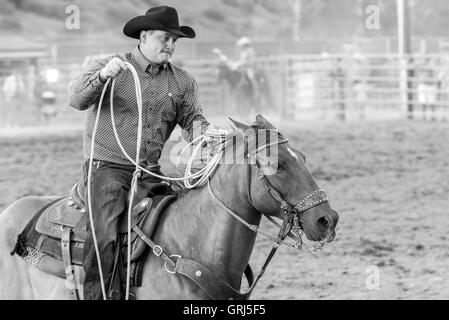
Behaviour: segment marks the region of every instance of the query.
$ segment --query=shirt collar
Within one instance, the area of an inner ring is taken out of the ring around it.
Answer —
[[[132,52],[132,56],[137,63],[138,67],[143,71],[155,75],[161,68],[165,70],[168,67],[166,66],[170,63],[160,65],[154,64],[149,61],[142,53],[140,50],[138,44],[133,50]]]

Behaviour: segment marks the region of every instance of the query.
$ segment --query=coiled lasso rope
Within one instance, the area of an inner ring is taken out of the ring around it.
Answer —
[[[137,72],[132,64],[124,62],[132,72],[135,86],[137,106],[139,115],[137,133],[137,143],[136,160],[130,157],[121,143],[115,124],[113,105],[113,95],[115,84],[115,79],[112,80],[110,96],[110,104],[111,120],[114,133],[117,142],[122,152],[129,161],[136,166],[131,183],[130,195],[131,194],[128,210],[128,226],[127,231],[128,235],[127,260],[126,299],[129,300],[130,278],[131,236],[131,214],[133,206],[133,195],[136,191],[137,187],[137,183],[142,171],[161,179],[171,181],[184,181],[185,187],[190,189],[204,184],[217,167],[222,156],[223,148],[218,148],[218,151],[206,165],[195,173],[191,172],[195,156],[201,149],[203,145],[212,141],[212,137],[223,137],[228,133],[224,130],[216,130],[213,134],[207,135],[201,135],[190,142],[179,154],[177,164],[180,158],[187,148],[197,143],[195,148],[187,163],[184,177],[175,178],[158,175],[140,166],[140,153],[142,138],[142,116],[143,110],[141,86],[139,80]],[[104,96],[111,79],[109,78],[105,84],[101,94],[92,135],[89,166],[88,173],[88,185],[87,189],[88,207],[91,230],[98,263],[101,287],[104,301],[106,299],[106,294],[100,254],[93,221],[91,194],[91,178],[94,154],[94,144],[102,105]],[[198,180],[190,184],[190,180]],[[224,139],[219,143],[224,145]]]

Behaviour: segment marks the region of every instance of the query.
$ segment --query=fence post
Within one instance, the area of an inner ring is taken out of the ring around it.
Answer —
[[[400,88],[401,104],[406,113],[406,117],[409,119],[413,119],[413,113],[414,109],[413,100],[413,82],[409,79],[414,77],[414,70],[409,66],[413,66],[413,60],[411,56],[409,57],[411,50],[409,27],[409,4],[408,0],[397,0],[398,28],[398,49],[400,72]]]
[[[280,59],[281,81],[281,92],[282,92],[280,100],[281,100],[281,113],[283,118],[287,116],[288,112],[287,111],[288,107],[287,103],[288,87],[287,89],[288,83],[288,76],[289,78],[288,71],[288,59],[286,55],[282,55]]]

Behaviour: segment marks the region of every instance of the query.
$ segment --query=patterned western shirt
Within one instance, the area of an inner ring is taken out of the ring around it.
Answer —
[[[117,57],[133,65],[137,72],[142,89],[143,111],[142,143],[140,151],[141,165],[157,164],[164,145],[177,124],[183,129],[184,140],[191,141],[194,133],[203,132],[207,129],[209,123],[204,117],[198,101],[198,88],[197,83],[193,77],[185,71],[170,63],[158,66],[150,63],[143,55],[137,46],[132,52],[121,54],[116,54],[103,59],[92,61],[75,81],[70,84],[70,106],[80,110],[88,110],[87,118],[83,138],[83,150],[85,159],[90,159],[92,136],[100,98],[104,85],[99,78],[100,71],[113,57]],[[114,119],[118,134],[122,145],[132,159],[136,158],[138,120],[139,116],[132,72],[128,69],[116,77],[113,95]],[[102,103],[95,141],[94,159],[106,161],[119,164],[130,165],[130,161],[124,156],[116,140],[111,123],[110,104],[110,83]]]

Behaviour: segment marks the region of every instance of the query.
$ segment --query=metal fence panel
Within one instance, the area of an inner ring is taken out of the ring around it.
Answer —
[[[391,54],[351,55],[289,55],[265,57],[257,59],[257,68],[266,73],[272,97],[272,103],[260,109],[253,105],[236,105],[235,99],[236,93],[229,85],[218,82],[217,77],[218,62],[214,59],[192,60],[182,60],[182,66],[196,78],[199,84],[200,102],[206,115],[228,116],[235,115],[247,115],[252,109],[264,113],[275,114],[293,120],[309,119],[324,120],[397,119],[410,118],[444,120],[448,119],[449,107],[449,58],[443,54],[424,54],[401,57]],[[83,60],[78,63],[54,63],[49,60],[40,64],[40,74],[22,67],[20,70],[0,72],[0,127],[47,125],[74,125],[83,123],[84,113],[68,107],[68,86],[78,75],[82,69]],[[55,95],[50,106],[43,105],[42,98],[37,96],[37,89],[50,79],[49,88]],[[45,112],[55,113],[46,119]]]

